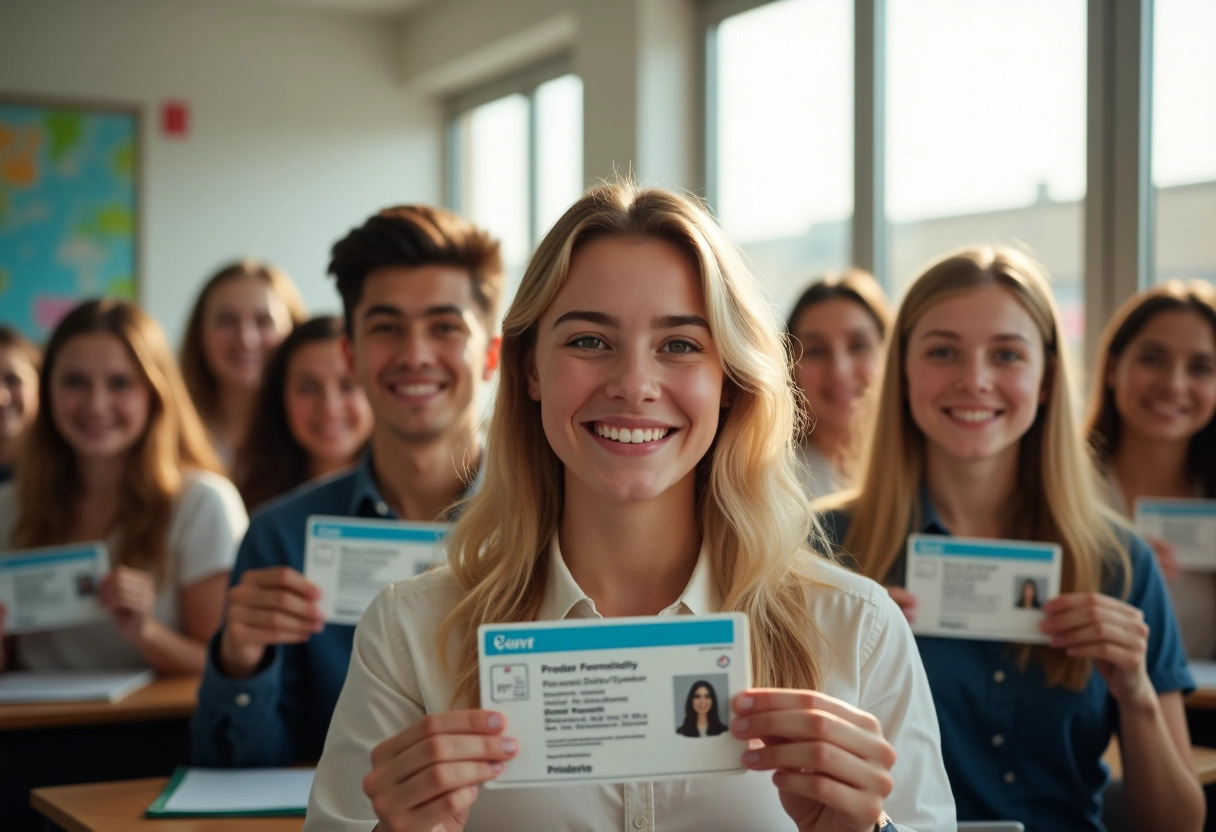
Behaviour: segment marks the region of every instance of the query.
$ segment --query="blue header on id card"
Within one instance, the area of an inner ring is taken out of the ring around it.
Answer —
[[[1200,518],[1201,517],[1216,517],[1216,500],[1195,501],[1190,503],[1156,503],[1149,501],[1139,501],[1136,508],[1141,514],[1150,515]]]
[[[54,550],[37,553],[21,554],[10,557],[0,557],[0,570],[22,568],[31,566],[81,560],[96,560],[99,556],[99,547],[95,544],[70,548],[58,548]]]
[[[1050,561],[1054,558],[1055,547],[1048,545],[1041,545],[1030,542],[1014,546],[1006,544],[989,544],[976,541],[962,542],[954,541],[948,538],[932,536],[915,539],[913,543],[913,554],[925,555],[973,557],[988,557],[1040,561]]]
[[[318,538],[327,539],[392,541],[422,543],[431,543],[443,539],[447,529],[443,527],[434,529],[403,527],[388,524],[382,525],[370,525],[337,523],[330,521],[314,521],[311,525],[311,533]]]
[[[674,623],[643,623],[628,625],[616,624],[552,628],[495,630],[487,629],[484,633],[484,650],[486,656],[651,647],[732,644],[735,639],[734,621],[728,618]]]

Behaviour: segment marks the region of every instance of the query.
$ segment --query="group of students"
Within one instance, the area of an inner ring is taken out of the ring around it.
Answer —
[[[1176,569],[1167,544],[1142,542],[1107,501],[1129,506],[1137,496],[1216,496],[1216,293],[1208,283],[1170,283],[1129,300],[1104,337],[1086,431],[1079,430],[1058,312],[1042,269],[1012,249],[978,247],[943,256],[914,279],[893,318],[873,280],[857,272],[810,287],[781,333],[758,286],[705,208],[680,194],[621,183],[589,189],[540,241],[496,336],[504,273],[497,242],[450,211],[414,206],[382,210],[333,246],[331,263],[345,319],[286,339],[266,368],[263,399],[294,389],[290,343],[318,344],[316,365],[352,375],[370,410],[370,437],[344,463],[303,466],[282,482],[331,475],[268,501],[293,418],[233,429],[261,406],[241,381],[297,320],[288,295],[241,304],[239,292],[273,287],[274,277],[209,285],[188,330],[182,369],[209,363],[212,381],[190,385],[208,428],[176,394],[184,386],[156,326],[130,304],[91,301],[68,315],[49,340],[38,390],[44,405],[24,439],[14,487],[0,489],[0,547],[108,538],[116,565],[100,592],[114,619],[104,638],[157,669],[204,671],[191,737],[196,764],[252,767],[319,759],[305,829],[614,829],[630,818],[661,829],[948,830],[959,820],[1018,819],[1034,830],[1099,829],[1106,772],[1100,758],[1115,731],[1123,747],[1126,814],[1136,828],[1199,829],[1205,800],[1192,771],[1182,695],[1193,686],[1170,597],[1183,609],[1184,636],[1211,657],[1213,587],[1187,576],[1194,607],[1160,573]],[[749,615],[754,687],[732,698],[730,732],[750,741],[741,777],[547,789],[480,790],[530,738],[479,705],[476,628],[483,623],[644,615],[693,615],[731,610]],[[902,588],[904,540],[911,532],[1052,541],[1064,549],[1062,594],[1041,602],[1049,646],[912,636],[917,600]],[[325,622],[303,570],[305,519],[314,514],[452,522],[446,566],[384,589],[357,628]],[[103,628],[19,638],[21,666],[97,666]],[[241,448],[229,461],[255,514],[249,523],[211,448]],[[229,334],[210,348],[189,345],[211,308]],[[483,438],[478,400],[497,370],[499,383]]]

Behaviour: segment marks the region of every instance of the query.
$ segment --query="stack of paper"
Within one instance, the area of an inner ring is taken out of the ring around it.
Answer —
[[[0,674],[0,703],[36,703],[82,701],[103,701],[116,702],[152,682],[156,674],[151,670],[131,671],[17,671]]]
[[[179,767],[164,790],[144,814],[150,818],[183,817],[304,816],[315,770],[310,768],[288,769],[207,769]]]

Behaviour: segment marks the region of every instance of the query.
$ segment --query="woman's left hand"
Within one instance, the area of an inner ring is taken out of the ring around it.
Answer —
[[[1145,704],[1155,700],[1156,694],[1146,669],[1146,658],[1149,630],[1141,610],[1118,599],[1103,594],[1090,592],[1063,594],[1045,603],[1042,607],[1047,616],[1041,626],[1043,631],[1051,636],[1050,646],[1062,649],[1071,657],[1093,659],[1114,698],[1121,704]]]
[[[122,565],[116,567],[101,580],[97,599],[105,609],[109,611],[124,638],[134,644],[139,644],[145,637],[147,629],[154,620],[153,613],[156,596],[155,584],[149,573]]]
[[[783,807],[801,832],[871,832],[882,813],[884,801],[894,787],[891,770],[895,762],[895,749],[884,739],[879,721],[872,715],[822,693],[787,689],[750,689],[733,698],[732,706],[737,715],[730,727],[736,737],[752,740],[752,748],[744,754],[744,764],[751,770],[774,770],[773,780],[778,789]]]

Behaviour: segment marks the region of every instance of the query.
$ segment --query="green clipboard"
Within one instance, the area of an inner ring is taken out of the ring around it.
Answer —
[[[262,806],[255,808],[227,808],[220,806],[211,810],[193,809],[177,809],[169,808],[170,801],[191,772],[205,771],[214,776],[231,776],[234,783],[239,778],[257,775],[247,770],[230,770],[219,772],[212,770],[193,769],[186,766],[178,766],[162,791],[144,813],[144,817],[149,819],[166,818],[190,818],[281,817],[304,817],[307,805]]]

